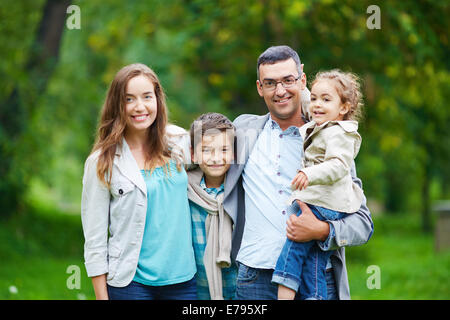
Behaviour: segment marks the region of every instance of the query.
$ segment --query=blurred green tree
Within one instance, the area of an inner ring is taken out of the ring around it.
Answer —
[[[22,109],[29,113],[21,125],[28,129],[7,136],[4,126],[13,125],[2,116],[0,135],[2,157],[11,158],[2,168],[2,190],[11,190],[9,183],[36,176],[72,201],[79,202],[83,163],[92,146],[99,112],[108,86],[116,72],[124,65],[135,62],[145,63],[156,71],[167,93],[171,121],[186,128],[197,115],[209,111],[221,112],[232,118],[243,113],[266,113],[267,109],[255,90],[256,62],[259,54],[271,45],[288,44],[299,52],[309,81],[317,71],[336,67],[359,74],[362,79],[365,98],[365,119],[360,124],[363,143],[357,162],[358,174],[363,180],[366,196],[382,201],[390,212],[409,211],[422,212],[424,230],[430,230],[430,203],[437,195],[449,196],[450,166],[450,150],[447,127],[450,116],[447,102],[450,94],[449,47],[448,39],[450,4],[446,0],[392,1],[379,2],[352,0],[344,2],[332,0],[253,0],[249,1],[227,0],[211,1],[199,0],[133,1],[74,1],[81,9],[81,30],[64,30],[58,64],[52,64],[52,75],[39,90],[25,66],[35,37],[33,31],[39,24],[44,1],[28,1],[17,8],[1,3],[2,13],[11,9],[15,15],[2,20],[0,36],[7,56],[0,65],[8,80],[0,79],[7,89],[0,101],[7,101],[16,87],[23,90],[31,89],[28,100],[20,102]],[[368,30],[366,9],[376,3],[381,11],[381,29]]]
[[[13,47],[9,45],[9,40],[18,41],[23,40],[22,35],[26,34],[28,25],[35,21],[36,11],[40,4],[33,4],[28,1],[18,3],[2,3],[2,15],[9,14],[8,24],[2,21],[2,43],[8,44],[4,49],[5,59],[1,68],[10,77],[12,72],[18,78],[12,77],[4,79],[6,90],[1,96],[2,106],[0,110],[0,174],[2,178],[0,182],[0,205],[2,209],[2,215],[7,215],[19,209],[20,201],[25,192],[31,173],[37,169],[34,162],[28,158],[30,154],[38,153],[41,146],[36,144],[29,126],[36,108],[39,97],[45,91],[48,80],[56,64],[65,18],[66,11],[69,1],[47,0],[43,8],[40,22],[34,39],[26,39],[32,43],[28,48],[24,46]],[[18,56],[24,48],[28,54],[19,58],[21,64],[18,68],[4,65],[8,58]],[[28,19],[32,21],[22,25],[20,24]]]

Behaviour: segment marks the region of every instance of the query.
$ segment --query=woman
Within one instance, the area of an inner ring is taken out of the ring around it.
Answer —
[[[109,88],[103,108],[96,139],[92,152],[86,161],[83,180],[82,207],[82,221],[85,240],[85,263],[88,276],[92,278],[96,299],[196,299],[196,286],[194,277],[196,268],[192,245],[191,224],[187,193],[187,176],[182,165],[180,153],[171,148],[168,128],[184,131],[176,126],[167,126],[167,111],[164,92],[155,73],[144,64],[132,64],[121,69],[116,75]]]

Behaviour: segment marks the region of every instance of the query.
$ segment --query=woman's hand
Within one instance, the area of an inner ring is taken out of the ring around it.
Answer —
[[[294,213],[290,216],[287,222],[287,238],[293,241],[298,242],[305,242],[313,240],[318,240],[322,241],[326,240],[329,234],[330,229],[329,225],[326,221],[322,221],[317,218],[312,212],[308,205],[298,200],[296,200],[302,211],[302,214],[297,217]]]
[[[107,290],[106,277],[106,273],[102,275],[96,276],[91,278],[95,292],[96,300],[107,300],[109,299]]]

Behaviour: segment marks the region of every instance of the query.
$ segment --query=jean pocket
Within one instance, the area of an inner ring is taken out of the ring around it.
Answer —
[[[258,270],[254,268],[249,267],[243,264],[239,263],[239,266],[237,280],[237,284],[239,284],[243,285],[252,283],[257,279],[258,275]]]

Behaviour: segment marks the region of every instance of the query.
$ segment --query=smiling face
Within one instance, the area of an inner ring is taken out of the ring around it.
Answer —
[[[152,125],[156,118],[157,114],[157,100],[153,84],[147,76],[141,75],[129,79],[126,89],[126,103],[125,107],[126,113],[126,128],[127,132],[133,134],[142,132],[148,129]]]
[[[334,84],[334,80],[322,79],[315,82],[311,89],[311,102],[309,106],[309,111],[312,116],[312,119],[319,125],[325,123],[323,122],[336,120],[338,121],[343,120],[345,114],[349,111],[348,104],[343,104]]]
[[[198,144],[193,152],[193,158],[194,162],[199,164],[200,167],[207,179],[210,178],[217,180],[217,178],[222,181],[234,158],[233,145],[233,139],[232,134],[228,133],[225,131],[221,131],[215,134],[211,134],[203,135],[201,144]]]
[[[281,83],[277,84],[274,90],[266,90],[261,85],[266,80],[271,80],[280,81],[289,77],[299,78],[297,65],[293,59],[289,57],[289,59],[271,64],[261,64],[259,67],[259,75],[260,79],[257,80],[257,89],[260,96],[263,97],[273,120],[277,121],[281,126],[280,122],[284,122],[289,121],[297,117],[300,119],[301,115],[301,91],[305,88],[306,82],[306,77],[304,72],[295,84],[288,88],[284,88]]]

